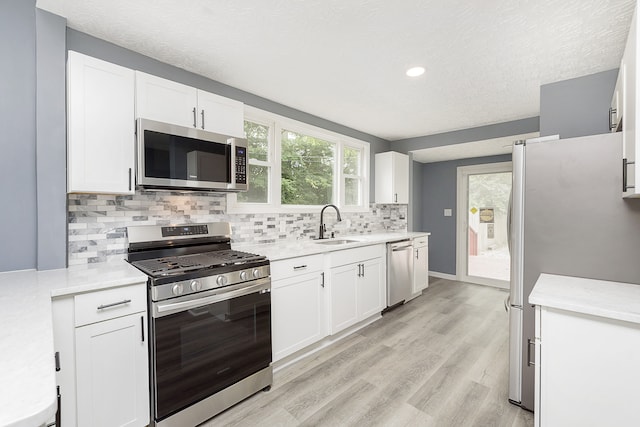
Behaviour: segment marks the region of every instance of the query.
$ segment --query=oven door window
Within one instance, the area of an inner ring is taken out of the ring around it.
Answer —
[[[145,176],[149,178],[156,178],[223,183],[231,183],[230,162],[231,151],[229,145],[162,133],[154,131],[144,130],[144,158]]]
[[[255,293],[154,319],[154,328],[156,419],[160,420],[239,381],[268,366],[271,360],[270,293]]]

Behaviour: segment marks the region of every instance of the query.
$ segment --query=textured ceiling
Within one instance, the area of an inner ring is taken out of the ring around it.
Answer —
[[[631,0],[316,0],[109,0],[38,0],[38,6],[67,18],[70,27],[159,60],[286,105],[391,141],[535,116],[539,114],[539,85],[616,68],[620,61],[635,1]],[[426,73],[418,78],[405,77],[406,67],[424,65]]]

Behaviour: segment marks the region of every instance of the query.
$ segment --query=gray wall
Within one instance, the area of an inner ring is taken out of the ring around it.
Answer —
[[[389,151],[390,145],[388,141],[289,107],[252,94],[156,60],[72,29],[67,29],[67,48],[91,56],[113,63],[168,79],[243,102],[248,105],[296,120],[369,142],[371,159],[370,200],[374,202],[374,182],[375,166],[374,157],[375,153]]]
[[[457,167],[480,164],[511,161],[511,154],[507,155],[484,157],[423,164],[422,168],[421,181],[417,184],[422,191],[421,220],[418,230],[431,232],[429,258],[429,270],[432,271],[454,275],[456,274],[456,251],[457,179]],[[452,208],[452,217],[446,217],[442,214],[445,208]]]
[[[423,199],[422,182],[421,184],[424,164],[414,161],[411,162],[410,187],[410,200],[408,212],[408,231],[427,231],[422,229],[422,207]]]
[[[0,181],[2,185],[2,208],[0,212],[0,223],[3,227],[0,248],[0,271],[35,268],[36,262],[36,129],[36,36],[35,0],[4,0],[0,5],[0,55],[3,59],[0,68],[0,111],[2,147],[0,158]]]
[[[590,135],[601,134],[609,132],[608,123],[609,125],[608,113],[619,69],[615,69],[581,77],[540,86],[540,130],[541,136],[555,135],[559,134],[561,139]]]
[[[37,85],[36,108],[36,129],[37,133],[36,146],[37,210],[37,269],[41,270],[66,267],[67,259],[66,253],[67,229],[66,164],[66,99],[65,94],[66,82],[65,50],[66,19],[36,8],[36,75]]]

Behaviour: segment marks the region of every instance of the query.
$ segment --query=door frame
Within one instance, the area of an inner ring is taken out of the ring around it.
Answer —
[[[512,161],[507,162],[489,163],[457,167],[457,205],[456,209],[457,213],[456,218],[456,277],[458,281],[478,284],[492,286],[505,289],[509,289],[510,285],[510,281],[506,281],[476,276],[469,276],[467,271],[468,259],[468,214],[467,210],[468,202],[468,179],[469,175],[512,172]]]

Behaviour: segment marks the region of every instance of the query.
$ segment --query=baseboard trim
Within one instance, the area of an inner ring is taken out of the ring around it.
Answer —
[[[433,277],[451,280],[457,280],[457,276],[445,273],[436,272],[432,271],[430,271],[429,270],[428,275]]]

